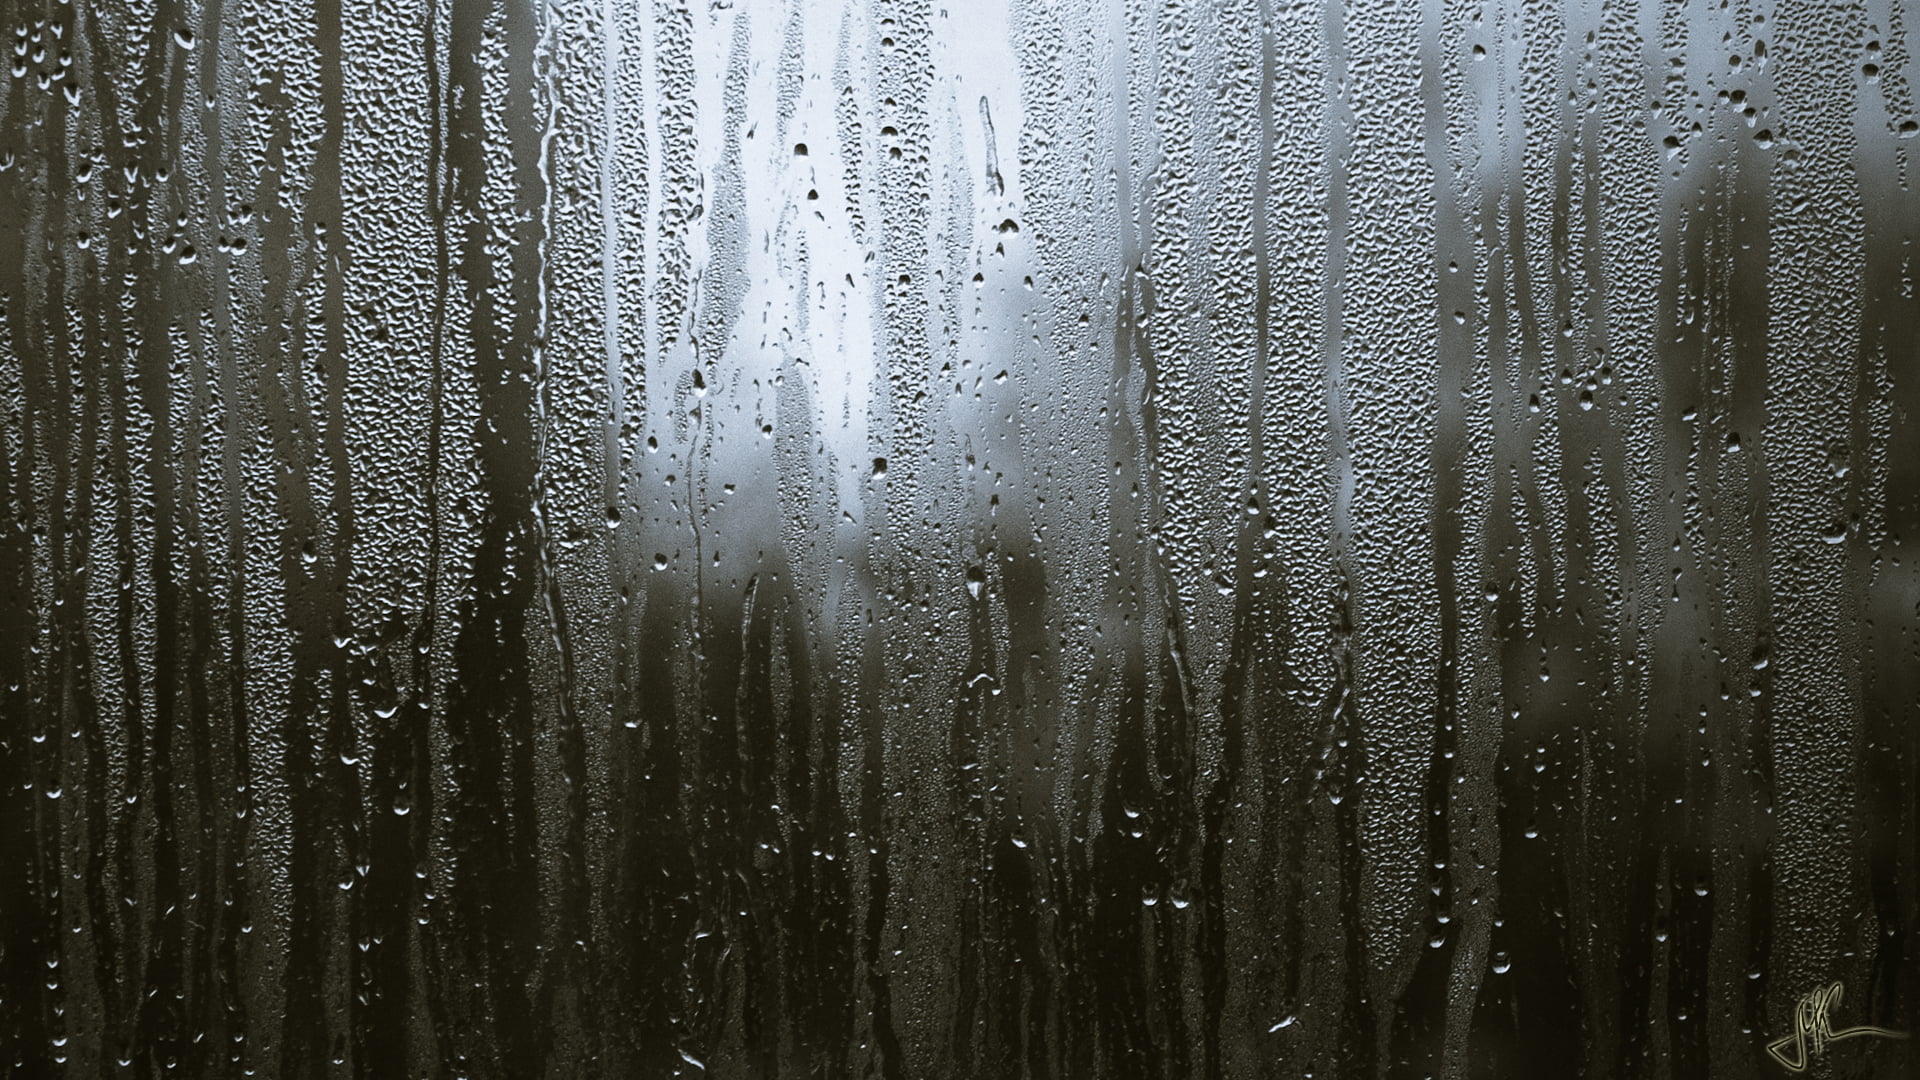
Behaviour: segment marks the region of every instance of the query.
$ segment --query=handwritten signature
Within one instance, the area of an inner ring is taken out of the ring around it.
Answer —
[[[1766,1048],[1769,1054],[1787,1070],[1798,1073],[1806,1070],[1811,1060],[1824,1052],[1828,1043],[1853,1037],[1870,1035],[1893,1039],[1907,1039],[1907,1033],[1866,1025],[1856,1026],[1836,1031],[1831,1028],[1830,1010],[1839,1004],[1843,994],[1842,983],[1835,982],[1826,987],[1814,990],[1801,998],[1796,1006],[1794,1034],[1772,1041]]]

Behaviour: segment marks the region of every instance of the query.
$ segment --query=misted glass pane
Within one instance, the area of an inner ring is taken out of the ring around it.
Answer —
[[[1920,1016],[1920,139],[1920,9],[1895,0],[3,0],[10,70],[0,109],[0,1075],[16,1077],[774,1078],[989,1079],[1915,1077]]]

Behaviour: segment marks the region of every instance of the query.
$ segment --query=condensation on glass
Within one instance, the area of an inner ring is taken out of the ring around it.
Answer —
[[[1916,11],[1907,0],[1191,0],[551,0],[6,0],[0,163],[0,1071],[10,1076],[1117,1078],[1910,1076],[1920,1018],[1920,298],[1916,298]]]

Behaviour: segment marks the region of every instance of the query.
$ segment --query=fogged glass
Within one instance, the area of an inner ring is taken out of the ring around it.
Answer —
[[[1908,0],[1326,0],[654,0],[7,0],[0,177],[0,1072],[17,1077],[1556,1078],[1914,1077],[1920,1017],[1920,299],[1916,299],[1916,10]]]

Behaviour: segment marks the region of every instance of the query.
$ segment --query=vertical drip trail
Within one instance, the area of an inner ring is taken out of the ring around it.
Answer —
[[[1913,657],[1916,631],[1901,602],[1915,595],[1914,562],[1909,552],[1920,533],[1920,478],[1915,472],[1920,396],[1920,345],[1911,332],[1916,312],[1914,243],[1920,231],[1920,202],[1914,187],[1912,142],[1903,145],[1885,136],[1916,122],[1915,78],[1920,78],[1916,20],[1895,5],[1875,5],[1869,17],[1889,35],[1889,44],[1904,53],[1900,84],[1890,80],[1862,93],[1855,123],[1865,134],[1859,160],[1867,216],[1882,225],[1866,238],[1861,350],[1856,371],[1862,393],[1849,437],[1879,448],[1863,481],[1880,518],[1854,555],[1861,589],[1860,649],[1874,658]],[[1882,662],[1865,672],[1863,730],[1859,741],[1865,814],[1880,823],[1865,845],[1876,942],[1859,999],[1874,1023],[1897,1030],[1920,1031],[1920,997],[1910,976],[1920,952],[1915,916],[1920,916],[1919,840],[1920,742],[1906,716],[1920,692],[1911,664]]]
[[[1333,985],[1315,988],[1326,1000],[1315,1005],[1328,1010],[1325,1039],[1331,1059],[1321,1066],[1361,1076],[1374,1071],[1376,1046],[1363,919],[1360,814],[1370,752],[1361,721],[1362,689],[1355,681],[1356,568],[1353,557],[1355,487],[1352,360],[1348,305],[1354,240],[1353,192],[1356,118],[1345,8],[1327,3],[1323,23],[1328,58],[1326,156],[1328,171],[1324,346],[1324,407],[1330,423],[1327,483],[1332,487],[1330,542],[1325,570],[1332,578],[1330,670],[1324,674],[1324,724],[1315,771],[1314,801],[1331,803],[1331,865],[1321,864],[1333,910],[1318,913],[1337,921],[1340,931],[1326,969]]]

